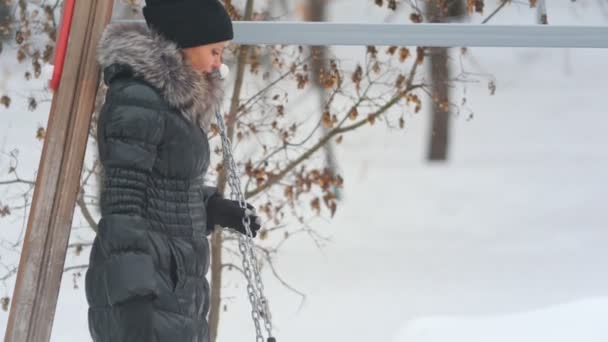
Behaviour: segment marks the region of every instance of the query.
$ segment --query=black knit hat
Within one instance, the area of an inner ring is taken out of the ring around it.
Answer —
[[[186,48],[229,40],[233,39],[233,33],[232,22],[228,14],[222,4],[217,0],[146,0],[146,6],[143,10],[144,16],[149,27],[162,35],[167,39],[174,42],[181,48]]]

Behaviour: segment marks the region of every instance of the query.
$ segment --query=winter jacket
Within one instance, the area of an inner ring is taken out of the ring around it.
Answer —
[[[204,185],[203,181],[210,162],[210,150],[205,130],[221,97],[221,82],[200,75],[185,62],[181,53],[174,44],[136,24],[110,25],[103,34],[98,51],[98,57],[108,89],[105,102],[99,114],[97,130],[99,157],[103,167],[102,188],[100,200],[101,216],[96,237],[90,255],[90,264],[86,276],[86,293],[89,306],[89,329],[94,342],[208,342],[207,314],[209,306],[207,274],[209,263],[209,249],[205,202],[215,190]]]

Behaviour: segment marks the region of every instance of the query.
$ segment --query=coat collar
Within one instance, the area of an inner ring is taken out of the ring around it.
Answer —
[[[167,40],[160,35],[140,25],[141,24],[111,24],[105,30],[98,45],[97,58],[103,70],[107,73],[110,67],[114,66],[126,67],[136,77],[143,80],[159,91],[164,100],[172,107],[178,110],[191,121],[198,123],[200,127],[207,131],[215,111],[220,104],[223,96],[222,81],[209,75],[202,75],[193,69],[187,62],[176,44]],[[110,71],[110,75],[105,75],[106,83],[111,82],[112,76]]]

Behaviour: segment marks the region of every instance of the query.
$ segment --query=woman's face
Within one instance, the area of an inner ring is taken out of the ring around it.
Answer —
[[[226,41],[216,43],[187,48],[182,49],[186,59],[192,66],[196,70],[202,73],[208,74],[219,69],[222,63],[222,54],[228,42]]]

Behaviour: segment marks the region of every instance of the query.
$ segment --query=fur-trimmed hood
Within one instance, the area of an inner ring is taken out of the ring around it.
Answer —
[[[132,72],[134,76],[142,79],[158,90],[167,103],[178,110],[184,115],[207,131],[215,110],[220,103],[223,97],[222,81],[218,78],[210,75],[202,75],[196,71],[187,63],[177,45],[139,24],[111,24],[105,30],[101,38],[98,48],[97,58],[103,70],[112,65],[119,65],[128,67]]]

